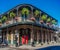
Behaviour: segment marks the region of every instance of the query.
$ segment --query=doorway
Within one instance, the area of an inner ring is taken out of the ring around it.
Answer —
[[[29,28],[25,29],[21,28],[23,29],[20,29],[19,38],[19,43],[23,45],[24,44],[29,44],[30,40],[30,29]]]

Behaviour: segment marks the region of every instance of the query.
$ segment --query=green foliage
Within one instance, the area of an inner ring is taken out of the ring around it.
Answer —
[[[47,20],[47,17],[44,13],[41,18],[44,22],[45,21]]]
[[[54,20],[52,20],[52,24],[56,24],[58,23]]]
[[[23,8],[22,11],[22,15],[26,14],[27,16],[29,13],[29,12],[28,8]]]
[[[15,17],[15,13],[11,12],[9,13],[11,18],[14,18]]]
[[[35,10],[34,14],[36,15],[36,16],[40,14],[40,11],[39,10]]]
[[[49,18],[48,17],[47,22],[50,22],[51,20],[51,18]]]
[[[5,17],[4,15],[1,20],[4,21],[8,20],[7,19],[6,15]]]

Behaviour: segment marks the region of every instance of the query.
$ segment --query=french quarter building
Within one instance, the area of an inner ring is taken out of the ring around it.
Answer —
[[[5,38],[7,40],[9,45],[15,45],[17,41],[19,47],[22,43],[22,45],[27,45],[25,44],[29,45],[32,44],[33,41],[35,45],[36,44],[42,44],[47,43],[47,44],[53,41],[55,41],[54,38],[55,31],[57,31],[56,24],[57,26],[58,21],[54,18],[49,15],[41,10],[37,8],[36,7],[29,4],[23,4],[19,5],[11,9],[3,14],[0,15],[0,36],[2,36],[2,42],[3,42]]]

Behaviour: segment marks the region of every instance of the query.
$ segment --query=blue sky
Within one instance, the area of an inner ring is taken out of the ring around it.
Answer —
[[[58,20],[59,26],[60,24],[60,0],[0,0],[0,14],[1,14],[16,6],[19,4],[21,4],[25,3],[30,4],[42,10],[50,15]]]

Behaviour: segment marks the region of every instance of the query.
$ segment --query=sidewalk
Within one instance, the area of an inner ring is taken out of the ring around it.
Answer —
[[[13,48],[25,50],[33,50],[46,47],[53,46],[60,46],[60,43],[51,43],[49,44],[42,44],[44,45],[38,44],[34,47],[33,47],[29,45],[24,45],[17,47],[10,47]]]

